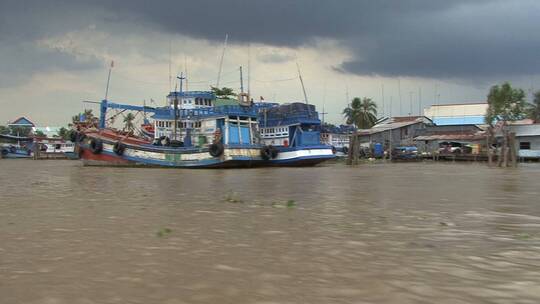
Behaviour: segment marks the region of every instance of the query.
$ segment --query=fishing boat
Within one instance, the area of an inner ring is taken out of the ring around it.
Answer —
[[[0,141],[4,142],[0,144],[0,158],[32,158],[33,137],[4,134],[0,134]]]
[[[332,146],[333,150],[337,157],[343,157],[347,156],[349,149],[350,142],[350,138],[351,134],[355,131],[355,128],[351,126],[343,125],[338,126],[326,125],[323,124],[321,135],[321,141],[325,144]]]
[[[168,106],[156,108],[152,107],[121,104],[106,100],[100,101],[100,114],[99,125],[81,130],[74,136],[79,145],[79,154],[85,165],[128,166],[151,166],[181,168],[205,168],[250,167],[262,165],[267,161],[262,156],[267,148],[260,144],[258,138],[258,109],[245,102],[246,98],[237,105],[214,107],[215,94],[208,91],[183,91],[179,91],[168,94]],[[131,131],[119,131],[107,125],[113,119],[125,111],[137,111],[151,114],[153,128],[145,127],[146,133],[153,129],[154,133],[151,139],[144,136],[137,136]],[[113,115],[108,115],[111,110],[120,111]]]
[[[314,105],[299,102],[281,105],[265,103],[259,103],[259,118],[261,142],[265,145],[265,150],[263,154],[263,158],[269,160],[269,164],[275,166],[309,166],[318,164],[336,157],[331,146],[321,142],[321,121]]]
[[[31,158],[32,156],[32,150],[25,146],[15,145],[5,145],[0,148],[0,152],[1,158]]]

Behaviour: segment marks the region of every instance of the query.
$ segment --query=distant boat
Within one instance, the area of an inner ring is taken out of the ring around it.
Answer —
[[[2,158],[31,158],[32,156],[32,150],[24,146],[14,145],[6,145],[1,147],[0,154]]]

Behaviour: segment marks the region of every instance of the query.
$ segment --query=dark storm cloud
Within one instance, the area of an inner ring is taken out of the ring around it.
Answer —
[[[225,32],[229,33],[234,42],[257,42],[281,46],[297,46],[311,44],[315,38],[328,38],[337,40],[351,50],[353,58],[336,68],[340,71],[363,75],[404,76],[442,78],[469,77],[494,77],[533,74],[540,70],[540,62],[536,53],[540,46],[538,31],[540,27],[540,5],[537,1],[465,0],[343,0],[339,1],[311,0],[280,1],[272,0],[235,0],[163,1],[159,4],[141,0],[133,0],[127,5],[117,2],[103,2],[104,7],[131,19],[173,33],[181,33],[196,37],[221,41]]]
[[[150,29],[167,33],[176,33],[221,42],[226,32],[233,43],[257,42],[270,45],[295,47],[307,45],[314,46],[315,39],[333,39],[351,52],[352,58],[335,68],[343,72],[364,75],[407,76],[438,78],[492,77],[533,74],[540,69],[540,62],[537,58],[536,50],[540,49],[540,2],[532,0],[511,1],[501,0],[349,0],[332,1],[326,0],[192,0],[149,1],[143,0],[119,1],[54,1],[36,1],[34,8],[29,1],[3,1],[2,11],[8,12],[15,24],[20,23],[20,28],[8,25],[8,30],[0,28],[0,37],[11,37],[20,30],[30,36],[83,26],[92,20],[104,28],[136,23]],[[0,25],[5,26],[5,13],[0,13]],[[23,22],[29,16],[40,21],[30,20],[28,25]]]

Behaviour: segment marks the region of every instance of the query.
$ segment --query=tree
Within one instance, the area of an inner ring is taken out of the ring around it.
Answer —
[[[232,88],[224,87],[220,89],[220,88],[215,87],[211,86],[211,91],[215,94],[217,98],[224,99],[230,99],[233,97],[237,96],[237,94],[235,94]]]
[[[365,97],[361,99],[356,96],[352,101],[350,106],[343,110],[343,114],[345,117],[348,125],[354,125],[360,129],[368,129],[372,127],[375,123],[377,119],[376,117],[377,113],[377,106],[375,102],[371,99]]]
[[[5,126],[1,125],[0,126],[0,134],[9,134],[10,132],[9,128]]]
[[[126,131],[133,132],[134,128],[134,126],[133,122],[135,118],[135,115],[131,114],[133,113],[128,113],[124,118],[124,124],[125,122],[124,131]]]
[[[34,133],[34,136],[37,137],[46,137],[46,134],[44,133],[40,130],[36,130]]]
[[[501,85],[496,85],[491,88],[488,97],[488,108],[485,119],[486,123],[490,125],[497,121],[501,121],[503,122],[519,120],[524,118],[526,111],[525,94],[522,89],[514,88],[507,81]]]
[[[64,139],[68,139],[69,137],[68,138],[69,133],[68,129],[64,128],[66,127],[61,127],[58,131],[57,135],[62,138]]]
[[[516,165],[516,159],[515,134],[510,134],[507,127],[507,122],[523,119],[525,117],[526,109],[525,94],[522,89],[514,88],[507,82],[500,85],[496,85],[491,88],[487,98],[488,104],[488,109],[486,115],[485,120],[488,125],[488,147],[495,142],[494,137],[495,134],[493,124],[499,121],[502,133],[502,144],[499,150],[498,160],[499,166],[508,166],[508,160],[511,159],[513,164]],[[488,150],[488,160],[491,165],[492,150]]]
[[[527,113],[527,117],[531,119],[536,123],[540,123],[540,91],[536,91],[538,92],[534,93],[534,98],[533,102],[528,105]]]

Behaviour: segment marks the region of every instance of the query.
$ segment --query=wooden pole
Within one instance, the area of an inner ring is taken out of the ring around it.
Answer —
[[[350,141],[348,152],[347,165],[352,165],[352,160],[353,150],[355,146],[356,140],[356,132],[350,136]]]
[[[516,133],[514,132],[510,132],[509,135],[510,152],[511,158],[510,157],[512,167],[517,167],[517,160],[516,137]]]
[[[492,146],[492,138],[493,130],[491,126],[489,126],[487,132],[487,136],[486,140],[487,148],[488,165],[489,167],[493,166],[493,152],[491,148]]]
[[[503,167],[508,167],[509,146],[508,133],[508,132],[505,126],[503,130],[503,152],[502,150],[503,156]]]

